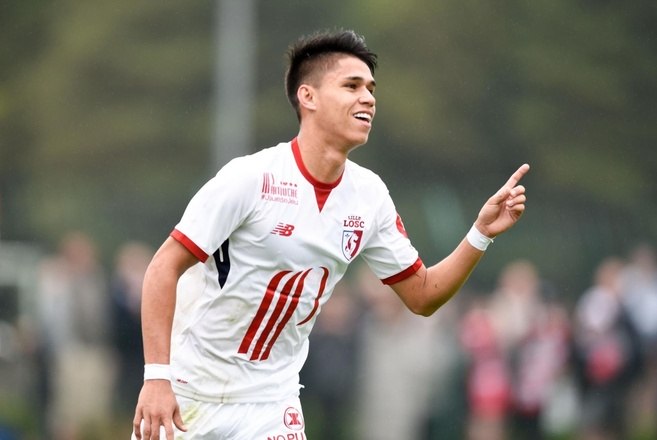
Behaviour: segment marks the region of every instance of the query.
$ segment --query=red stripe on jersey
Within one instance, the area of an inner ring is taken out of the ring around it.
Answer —
[[[257,341],[250,359],[254,360],[258,359],[263,348],[269,337],[269,336],[284,308],[291,291],[297,279],[301,273],[296,273],[285,283],[283,289],[280,291],[279,296],[274,309],[265,327],[261,333]],[[265,356],[259,359],[264,360]]]
[[[310,314],[302,321],[298,325],[302,325],[309,321],[314,316],[318,309],[319,305],[319,300],[323,294],[325,288],[329,273],[329,269],[322,267],[324,274],[321,281],[319,291],[315,299],[314,306]]]
[[[176,229],[174,229],[170,234],[170,236],[180,243],[198,259],[199,261],[204,262],[208,259],[208,255],[190,239],[184,234]]]
[[[263,299],[257,312],[246,333],[238,350],[239,353],[243,354],[247,353],[252,342],[263,320],[272,301],[278,285],[284,276],[292,271],[281,271],[273,277],[268,286]]]
[[[382,280],[383,284],[390,285],[397,283],[406,279],[417,272],[421,267],[423,263],[419,256],[414,264],[403,271],[397,274]]]
[[[263,177],[262,192],[262,193],[266,193],[265,194],[270,192],[270,189],[273,183],[273,177],[271,173],[264,173]]]
[[[261,358],[261,360],[265,360],[268,358],[274,344],[282,332],[284,327],[288,323],[297,307],[299,302],[299,299],[303,290],[305,279],[312,269],[309,269],[304,272],[296,287],[295,291],[293,295],[283,318],[279,323],[274,334],[268,344],[266,349]]]

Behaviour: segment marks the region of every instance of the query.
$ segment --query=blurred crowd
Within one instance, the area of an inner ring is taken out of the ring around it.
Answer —
[[[18,338],[25,342],[24,355],[19,364],[20,369],[28,370],[32,377],[18,394],[11,396],[16,408],[21,407],[25,411],[33,410],[33,414],[16,416],[15,412],[0,413],[0,440],[46,439],[61,440],[130,438],[132,412],[142,383],[143,367],[140,315],[141,287],[145,271],[154,251],[144,243],[132,242],[121,245],[109,269],[101,263],[95,241],[84,233],[74,231],[64,236],[56,252],[43,258],[36,270],[37,285],[34,303],[36,310],[31,314],[36,322],[19,326],[23,335]],[[20,406],[17,399],[24,399]]]
[[[542,277],[537,266],[529,260],[512,261],[503,269],[489,291],[475,291],[467,287],[430,319],[410,313],[390,288],[382,284],[365,266],[358,266],[340,283],[320,314],[312,334],[310,355],[302,373],[302,396],[309,440],[552,439],[610,440],[657,437],[657,261],[654,247],[640,244],[626,256],[603,256],[593,274],[582,274],[590,279],[590,287],[573,298]],[[142,277],[154,250],[144,243],[131,242],[121,245],[110,267],[101,263],[92,237],[73,231],[63,239],[57,251],[43,259],[38,271],[36,323],[24,327],[22,367],[34,377],[23,396],[33,414],[30,428],[12,426],[6,407],[0,404],[0,440],[43,438],[61,440],[128,438],[143,371],[139,309]]]
[[[390,288],[381,284],[368,270],[361,267],[324,307],[311,338],[310,356],[304,371],[308,437],[314,440],[343,439],[374,440],[410,439],[414,440],[453,439],[485,440],[512,439],[573,439],[590,440],[657,439],[657,264],[654,247],[641,244],[626,257],[603,257],[590,277],[590,287],[569,299],[559,288],[543,278],[535,264],[526,260],[513,261],[504,267],[491,291],[477,292],[465,289],[429,319],[410,314]]]

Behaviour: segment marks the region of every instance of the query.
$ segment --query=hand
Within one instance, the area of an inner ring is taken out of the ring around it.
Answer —
[[[142,439],[142,430],[144,440],[160,440],[160,427],[163,426],[168,440],[173,440],[174,437],[172,421],[179,430],[183,431],[187,430],[183,422],[179,407],[169,381],[165,380],[146,380],[140,393],[133,423],[133,429],[137,439]]]
[[[483,234],[491,238],[493,238],[512,227],[522,215],[525,209],[525,187],[517,184],[530,169],[529,164],[523,164],[495,194],[491,197],[487,201],[480,211],[474,226]]]

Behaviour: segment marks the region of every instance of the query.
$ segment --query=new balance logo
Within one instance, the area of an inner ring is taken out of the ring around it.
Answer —
[[[272,230],[271,234],[279,235],[282,236],[287,237],[291,235],[295,228],[295,226],[290,224],[278,223],[274,229]]]

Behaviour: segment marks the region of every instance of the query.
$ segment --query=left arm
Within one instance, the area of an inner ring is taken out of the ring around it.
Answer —
[[[465,237],[452,253],[436,264],[428,268],[423,265],[414,275],[391,286],[410,310],[417,314],[428,316],[432,314],[458,292],[470,275],[482,257],[484,252],[472,245]],[[524,211],[526,198],[524,186],[517,184],[529,170],[529,165],[523,164],[510,178],[483,206],[474,224],[475,228],[482,234],[491,239],[511,228],[518,220]]]

